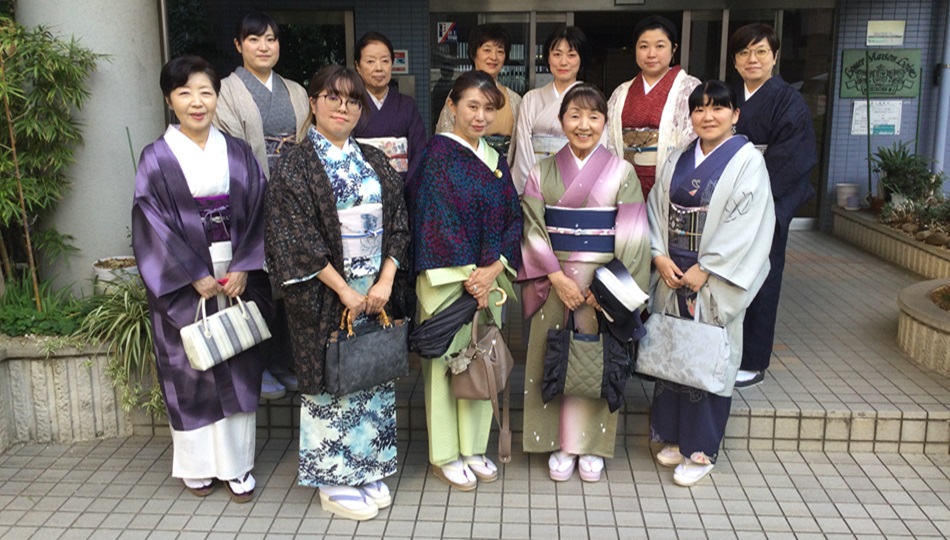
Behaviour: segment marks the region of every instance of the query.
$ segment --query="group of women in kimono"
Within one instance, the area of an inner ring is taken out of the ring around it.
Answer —
[[[190,368],[178,330],[192,321],[200,298],[213,313],[238,296],[256,301],[266,316],[272,316],[271,284],[283,295],[301,398],[299,484],[318,488],[323,509],[348,519],[368,520],[393,501],[384,479],[397,470],[394,382],[340,396],[327,393],[323,379],[327,341],[345,308],[357,327],[385,310],[398,317],[416,313],[420,322],[438,315],[465,294],[475,297],[482,318],[505,319],[489,293],[499,287],[513,297],[520,282],[525,316],[530,322],[524,398],[523,451],[547,454],[551,479],[598,481],[614,451],[618,416],[604,400],[562,395],[546,403],[540,398],[546,334],[571,320],[580,333],[598,333],[603,309],[589,289],[596,270],[616,259],[641,289],[650,290],[650,311],[692,318],[698,298],[705,302],[707,321],[728,329],[734,365],[743,357],[743,317],[769,273],[770,252],[785,241],[772,239],[782,195],[791,211],[808,191],[791,184],[776,187],[768,152],[785,141],[763,126],[797,129],[775,103],[758,104],[759,91],[768,90],[794,103],[796,94],[769,73],[779,47],[773,31],[762,25],[740,29],[732,43],[737,70],[757,63],[759,79],[746,78],[744,101],[718,80],[702,84],[672,64],[678,41],[675,25],[660,16],[641,20],[634,33],[639,74],[607,99],[596,87],[579,81],[590,55],[587,38],[576,26],[558,30],[546,41],[544,54],[555,80],[521,98],[496,81],[511,44],[498,26],[477,26],[469,40],[475,69],[456,78],[441,115],[436,134],[428,143],[416,105],[391,83],[393,48],[387,37],[371,31],[357,42],[355,70],[329,65],[315,74],[306,90],[272,72],[279,55],[279,26],[268,16],[254,13],[242,19],[234,40],[245,64],[222,83],[206,61],[196,57],[175,58],[162,68],[160,88],[179,121],[141,153],[133,209],[133,245],[148,293],[160,382],[167,403],[174,451],[172,474],[197,496],[207,496],[221,483],[237,503],[252,499],[256,411],[264,362],[258,346],[204,372]],[[455,399],[448,381],[448,363],[471,343],[470,323],[456,333],[443,357],[421,359],[432,474],[464,492],[498,479],[498,468],[486,454],[492,418],[491,402]],[[656,462],[675,468],[674,482],[690,486],[712,470],[728,419],[730,398],[659,379],[651,417],[653,441],[663,443]],[[741,134],[740,103],[768,111],[768,121],[748,122],[750,138]],[[752,143],[766,145],[765,159]]]

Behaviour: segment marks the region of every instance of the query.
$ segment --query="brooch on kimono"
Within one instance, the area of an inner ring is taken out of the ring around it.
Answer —
[[[496,169],[494,172],[495,176],[500,179],[503,175],[502,171],[500,169]]]

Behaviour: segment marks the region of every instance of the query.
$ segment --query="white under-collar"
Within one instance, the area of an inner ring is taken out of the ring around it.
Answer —
[[[273,92],[273,85],[274,73],[272,69],[267,79],[263,84],[269,91]]]
[[[744,97],[745,101],[747,101],[764,86],[765,83],[764,83],[754,90],[750,91],[747,85],[745,84],[743,85],[744,93]]]
[[[387,91],[381,99],[376,98],[374,94],[368,92],[369,95],[374,104],[376,105],[377,109],[381,109],[390,91],[387,87]]]
[[[697,140],[694,152],[694,166],[697,167],[704,161],[707,159],[724,144],[732,138],[736,136],[734,135],[725,140],[714,148],[707,154],[703,154],[701,147],[701,140]]]
[[[568,144],[568,148],[577,166],[578,170],[583,169],[586,164],[597,149],[597,145],[583,158],[579,158],[570,146]]]

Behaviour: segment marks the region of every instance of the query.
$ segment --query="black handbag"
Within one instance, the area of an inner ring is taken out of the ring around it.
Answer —
[[[425,358],[438,358],[445,354],[454,337],[461,327],[472,320],[477,308],[477,298],[464,292],[461,297],[439,313],[417,326],[411,333],[409,337],[409,350],[416,353]]]
[[[390,320],[385,311],[381,311],[378,318],[354,328],[348,317],[348,312],[345,308],[339,329],[331,333],[328,343],[324,373],[324,384],[327,391],[335,396],[341,396],[361,390],[365,390],[408,374],[408,325],[406,319]]]
[[[618,410],[624,402],[624,391],[628,374],[628,365],[631,355],[631,343],[620,342],[610,331],[604,331],[605,323],[602,315],[598,313],[599,332],[595,334],[581,334],[575,331],[573,312],[569,313],[567,324],[562,328],[548,331],[542,378],[542,401],[546,404],[559,395],[569,395],[595,399],[606,399],[611,412]]]

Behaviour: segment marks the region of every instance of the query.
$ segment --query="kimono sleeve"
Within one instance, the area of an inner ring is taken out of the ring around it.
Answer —
[[[409,153],[409,166],[406,178],[409,179],[414,176],[419,165],[427,142],[426,137],[426,132],[423,121],[416,104],[410,97],[407,101],[411,106],[409,113],[410,123],[408,131]]]
[[[230,272],[241,271],[248,272],[262,269],[264,261],[264,208],[265,186],[264,173],[250,149],[244,142],[233,138],[228,138],[230,163],[232,167],[236,165],[244,170],[231,171],[232,176],[239,175],[243,176],[243,182],[237,182],[243,189],[239,202],[233,186],[231,195],[232,219],[239,218],[236,224],[239,228],[237,244],[229,268]],[[242,205],[240,209],[234,208],[238,202]]]
[[[212,274],[204,258],[188,241],[168,192],[165,178],[161,171],[154,146],[150,145],[143,151],[139,161],[132,212],[132,239],[133,249],[144,283],[154,296],[160,297],[188,286],[193,282]]]
[[[306,160],[305,146],[299,146],[279,160],[270,180],[265,198],[265,247],[268,270],[275,281],[282,287],[313,278],[329,264],[329,247],[315,224],[320,222],[318,203],[310,191],[310,182],[320,181],[309,174],[308,168],[317,165]]]
[[[545,204],[540,186],[542,173],[540,163],[532,167],[528,176],[524,194],[521,203],[523,214],[522,268],[517,279],[524,280],[540,278],[561,270],[560,263],[551,246],[550,237],[547,231],[544,214],[545,210]],[[549,175],[556,174],[555,167],[545,167],[545,172]],[[545,165],[550,165],[549,161],[543,161]]]
[[[650,246],[650,231],[646,205],[643,198],[641,184],[632,166],[625,161],[621,161],[621,169],[623,176],[620,181],[617,197],[617,215],[615,223],[615,255],[625,266],[642,290],[648,290],[651,255]]]
[[[775,114],[771,120],[775,126],[771,129],[767,148],[764,155],[766,166],[771,177],[772,194],[775,200],[804,189],[803,183],[810,186],[809,173],[817,163],[817,152],[813,125],[810,112],[801,95],[793,89],[789,88],[782,100],[776,106]],[[805,200],[797,200],[794,205],[796,209]]]

